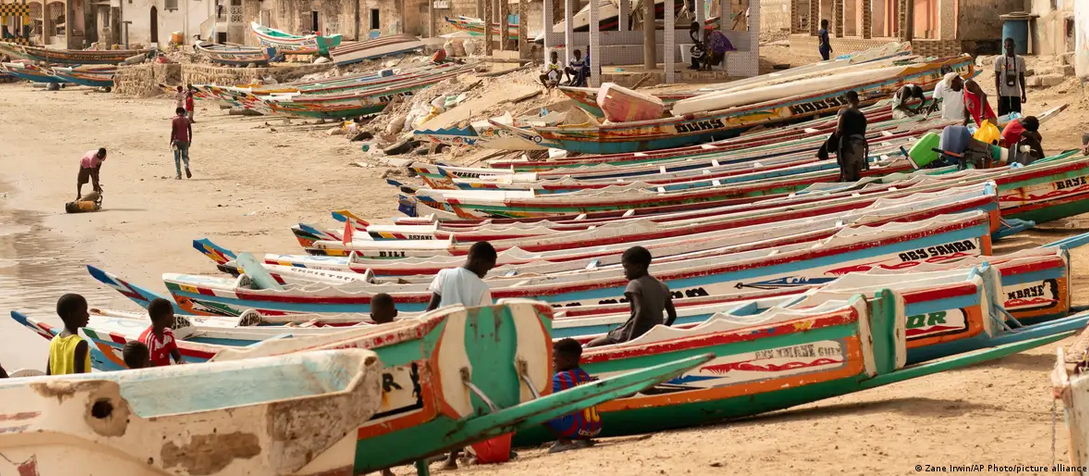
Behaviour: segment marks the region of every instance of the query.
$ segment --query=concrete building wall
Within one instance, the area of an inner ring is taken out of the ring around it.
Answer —
[[[120,8],[123,21],[132,21],[128,28],[129,41],[130,45],[137,44],[149,45],[153,43],[164,45],[170,42],[172,32],[182,32],[187,43],[191,43],[194,36],[198,34],[200,24],[214,14],[214,0],[179,0],[168,10],[164,0],[121,0]],[[154,20],[157,27],[157,39],[152,38],[152,7],[155,9]]]
[[[1075,44],[1074,11],[1075,0],[1028,0],[1030,12],[1040,16],[1035,21],[1031,32],[1032,36],[1031,41],[1033,54],[1048,55],[1056,55],[1074,51]]]
[[[957,17],[957,25],[958,33],[956,38],[962,40],[983,41],[998,40],[1001,36],[1003,21],[999,19],[999,15],[1017,11],[1025,11],[1025,0],[960,0],[959,11]]]
[[[760,0],[761,11],[762,15],[760,27],[762,32],[770,32],[789,31],[792,23],[791,0]]]

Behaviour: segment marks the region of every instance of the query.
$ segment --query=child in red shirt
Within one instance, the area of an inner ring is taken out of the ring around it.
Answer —
[[[146,346],[150,354],[150,362],[152,367],[167,366],[171,365],[171,356],[178,365],[184,363],[176,343],[174,335],[170,326],[175,323],[173,307],[170,302],[162,298],[156,298],[147,306],[152,325],[141,333],[138,340]]]
[[[192,86],[188,85],[186,92],[185,103],[185,109],[190,122],[195,123],[195,109],[194,92]]]

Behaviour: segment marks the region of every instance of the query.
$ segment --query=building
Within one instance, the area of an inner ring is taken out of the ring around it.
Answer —
[[[26,42],[62,48],[86,48],[97,42],[109,43],[119,28],[119,13],[107,2],[97,2],[89,0],[0,0],[0,16],[3,20],[3,36],[6,41]],[[28,17],[24,20],[22,11],[28,12]]]
[[[833,50],[843,52],[863,49],[894,41],[911,41],[914,51],[924,55],[943,56],[963,53],[978,54],[996,54],[1000,52],[1003,21],[998,16],[1008,13],[1026,10],[1026,0],[764,0],[781,6],[788,3],[790,15],[791,48],[817,48],[817,33],[821,19],[829,19]],[[1043,0],[1053,3],[1072,0]]]

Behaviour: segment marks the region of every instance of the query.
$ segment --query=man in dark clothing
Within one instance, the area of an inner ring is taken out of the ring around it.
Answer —
[[[840,169],[840,181],[856,181],[860,179],[862,171],[868,169],[868,144],[865,137],[867,125],[867,118],[858,108],[860,101],[857,92],[849,91],[845,94],[849,106],[839,110],[837,128],[818,151],[817,155],[820,160],[828,160],[830,151],[835,151],[837,155],[837,163]]]

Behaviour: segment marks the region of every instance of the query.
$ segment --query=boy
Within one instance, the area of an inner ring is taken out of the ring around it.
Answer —
[[[1039,132],[1039,120],[1034,116],[1027,116],[1009,122],[1001,132],[1002,145],[1016,152],[1010,155],[1018,157],[1017,161],[1027,166],[1034,161],[1043,158],[1042,137]],[[1021,154],[1020,145],[1027,145],[1031,151],[1027,154]]]
[[[558,438],[557,442],[550,447],[549,454],[593,445],[591,438],[598,435],[603,427],[595,406],[551,420],[545,426]],[[553,359],[556,372],[553,378],[553,392],[559,392],[596,380],[579,367],[582,349],[578,342],[570,338],[566,338],[554,343]]]
[[[586,62],[582,58],[582,52],[578,49],[573,50],[574,60],[563,70],[567,78],[569,86],[578,87],[585,87],[585,80],[583,77],[584,70],[586,67]]]
[[[649,275],[648,270],[652,257],[648,250],[639,245],[626,250],[622,256],[622,264],[626,278],[629,282],[624,293],[625,298],[629,301],[630,317],[623,325],[611,331],[606,336],[598,337],[585,346],[591,347],[616,344],[630,341],[640,336],[655,326],[663,323],[663,310],[669,315],[664,325],[671,326],[677,317],[670,290],[664,283]]]
[[[977,126],[982,126],[983,121],[989,121],[997,124],[997,117],[990,105],[986,94],[981,88],[975,80],[971,79],[963,80],[964,84],[963,90],[965,107],[968,114],[964,124],[967,125],[969,119],[974,121]]]
[[[106,148],[100,148],[96,150],[87,151],[80,161],[80,170],[77,179],[77,193],[76,202],[82,198],[82,186],[90,181],[93,187],[93,191],[101,193],[101,188],[99,180],[101,167],[107,155]]]
[[[379,293],[374,296],[371,301],[371,310],[370,317],[375,324],[385,324],[393,321],[398,314],[393,298],[388,293]]]
[[[123,360],[129,369],[139,369],[151,367],[150,354],[147,346],[141,342],[137,341],[128,341],[123,348]]]
[[[184,161],[186,177],[191,179],[192,175],[189,168],[189,158],[188,151],[192,141],[193,136],[191,123],[190,119],[186,117],[184,108],[179,106],[176,110],[176,115],[172,120],[170,143],[173,150],[176,167],[176,180],[181,180],[181,170],[182,162]]]
[[[155,298],[149,304],[148,311],[152,324],[140,334],[138,340],[147,347],[150,355],[150,363],[152,367],[170,366],[172,357],[175,363],[180,364],[184,363],[177,347],[174,335],[170,326],[175,322],[173,306],[170,302],[162,298]]]
[[[176,89],[175,97],[176,101],[176,107],[184,109],[186,96],[183,86],[178,85]]]
[[[471,246],[465,263],[461,268],[445,269],[440,271],[428,288],[432,293],[431,300],[426,309],[428,311],[447,306],[458,304],[468,307],[492,305],[492,298],[487,285],[483,280],[487,273],[496,266],[497,254],[493,246],[485,241],[478,241]]]
[[[186,112],[190,122],[195,124],[195,103],[194,92],[192,86],[188,85],[186,90],[185,107]]]
[[[1015,42],[1013,38],[1005,38],[1004,43],[1005,55],[999,56],[995,62],[995,84],[998,97],[998,115],[1002,116],[1012,112],[1021,112],[1023,104],[1027,102],[1024,73],[1026,68],[1024,58],[1015,54]]]
[[[693,41],[693,45],[690,49],[691,61],[691,66],[687,69],[696,70],[700,70],[702,67],[703,60],[706,54],[706,50],[700,37],[701,28],[699,21],[693,21],[690,26],[690,37]]]
[[[539,76],[541,83],[548,89],[550,89],[558,84],[561,78],[561,71],[558,62],[558,54],[554,49],[550,54],[550,61],[546,66],[544,73]]]
[[[64,324],[65,329],[51,340],[46,371],[46,375],[60,375],[84,373],[89,373],[91,369],[88,343],[79,336],[78,331],[89,323],[88,303],[83,296],[76,294],[65,294],[57,301],[57,313]]]
[[[829,21],[826,19],[822,19],[820,23],[821,28],[818,32],[819,44],[818,49],[823,61],[828,61],[832,52],[832,48],[830,44],[828,28],[829,30]]]
[[[912,117],[922,112],[926,101],[923,89],[919,86],[914,84],[905,84],[893,95],[892,110],[892,117],[895,119],[902,119]]]

